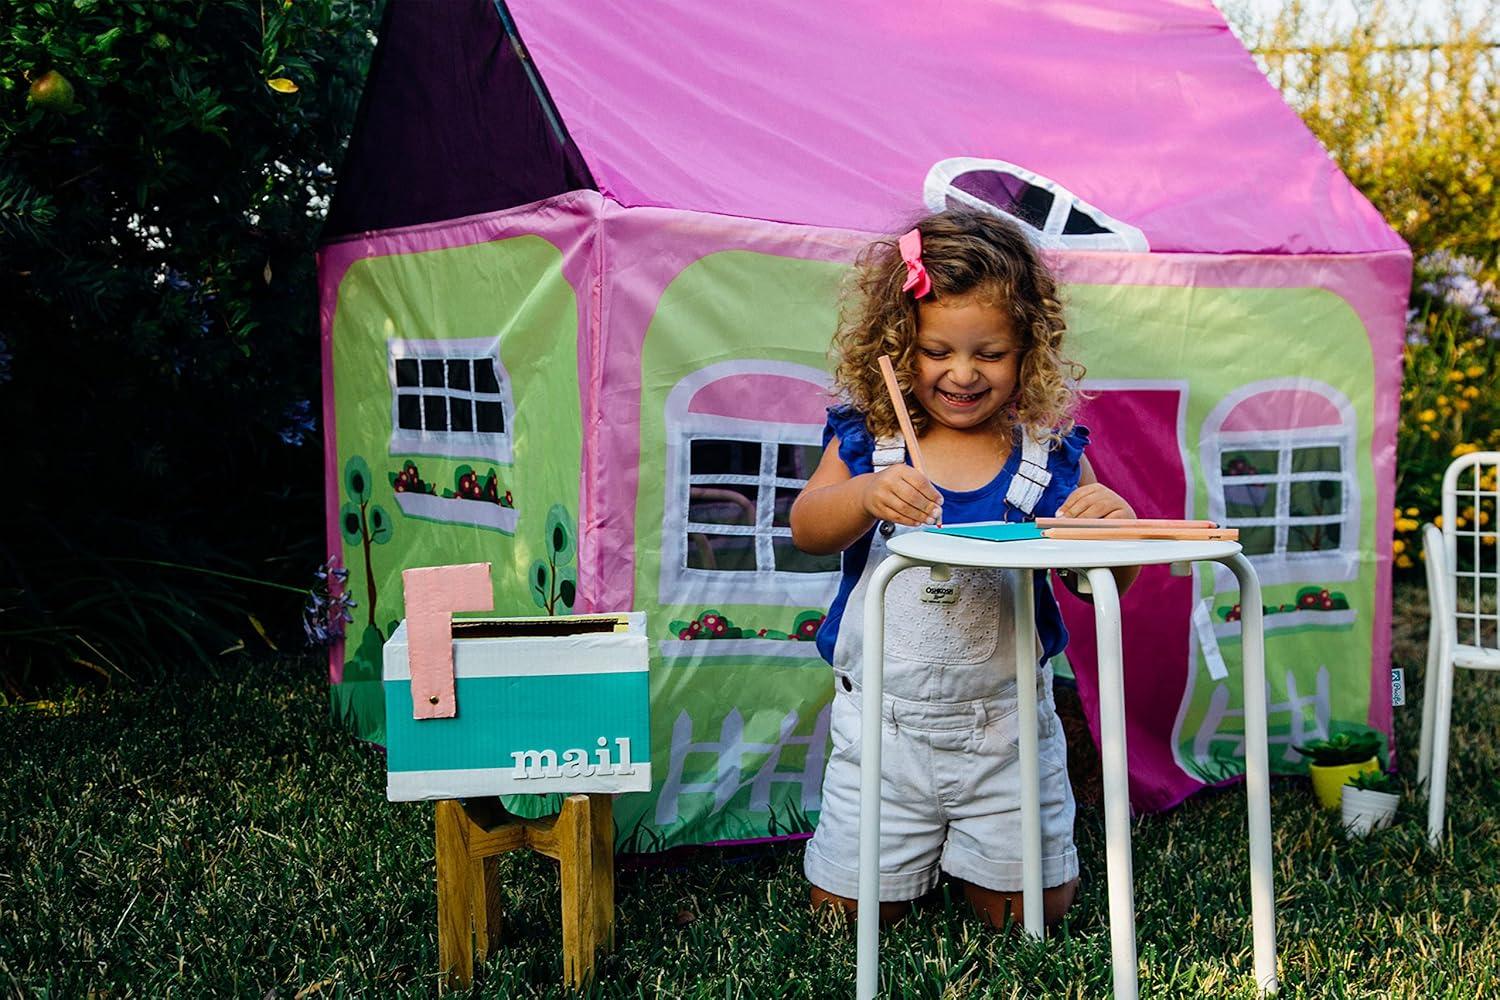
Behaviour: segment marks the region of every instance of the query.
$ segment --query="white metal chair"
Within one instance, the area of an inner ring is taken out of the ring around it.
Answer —
[[[1442,487],[1442,530],[1431,524],[1424,525],[1423,540],[1430,607],[1430,627],[1417,779],[1429,791],[1428,842],[1435,847],[1443,831],[1453,686],[1456,667],[1500,670],[1500,545],[1500,452],[1475,452],[1456,459],[1446,470]]]

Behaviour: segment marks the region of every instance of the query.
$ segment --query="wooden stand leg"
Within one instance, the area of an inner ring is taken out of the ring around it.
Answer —
[[[473,952],[472,939],[474,892],[471,873],[476,863],[470,860],[466,832],[468,821],[458,801],[444,800],[436,804],[435,823],[439,964],[450,986],[469,987],[473,977]]]
[[[561,871],[562,925],[565,983],[578,988],[592,976],[595,950],[594,875],[594,854],[591,841],[592,829],[591,804],[587,795],[573,795],[566,799],[554,827],[557,853]]]
[[[612,951],[614,943],[614,862],[613,850],[615,833],[612,812],[612,796],[600,794],[590,796],[592,827],[590,839],[593,853],[594,899],[593,923],[595,945],[606,953]]]
[[[436,803],[435,825],[438,901],[439,961],[448,986],[467,987],[472,984],[475,954],[482,961],[495,953],[502,916],[497,855],[526,846],[560,862],[565,983],[580,988],[593,977],[597,951],[612,949],[614,906],[612,797],[606,794],[568,796],[558,816],[542,820],[518,819],[505,812],[496,799],[462,803],[447,799]]]

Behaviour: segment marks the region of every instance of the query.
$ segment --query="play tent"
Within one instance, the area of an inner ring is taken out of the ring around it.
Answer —
[[[953,0],[945,4],[608,2],[390,1],[320,255],[329,549],[349,568],[357,619],[331,661],[333,711],[365,739],[383,739],[379,645],[402,615],[399,571],[417,565],[490,560],[501,614],[644,609],[651,637],[653,791],[617,803],[621,845],[641,849],[802,833],[817,820],[832,678],[810,639],[834,589],[836,562],[791,547],[786,512],[818,457],[839,286],[853,255],[873,235],[902,230],[918,212],[956,204],[1009,214],[1027,223],[1066,279],[1072,353],[1086,365],[1094,466],[1145,516],[1214,518],[1237,526],[1264,585],[1273,769],[1300,771],[1292,744],[1342,729],[1390,729],[1389,651],[1394,450],[1409,253],[1264,79],[1209,0]],[[1231,578],[1214,568],[1178,576],[1150,568],[1124,600],[1131,795],[1138,809],[1160,809],[1242,770],[1238,615]],[[1096,727],[1092,615],[1063,594],[1072,641],[1066,657]]]

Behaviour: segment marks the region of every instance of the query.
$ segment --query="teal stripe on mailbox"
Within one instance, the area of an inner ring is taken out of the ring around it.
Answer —
[[[621,673],[457,678],[455,685],[457,716],[447,719],[413,720],[409,680],[385,681],[388,771],[407,771],[513,767],[512,752],[551,749],[560,754],[568,748],[587,749],[591,762],[600,736],[608,738],[612,760],[618,762],[614,741],[620,737],[630,738],[632,761],[645,762],[650,758],[648,673],[640,671]]]

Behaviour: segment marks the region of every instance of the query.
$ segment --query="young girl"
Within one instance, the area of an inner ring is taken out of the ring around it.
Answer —
[[[1061,354],[1064,325],[1055,279],[1020,229],[996,216],[948,211],[927,217],[902,238],[875,242],[857,260],[855,297],[836,334],[836,386],[849,403],[829,409],[824,456],[790,513],[794,543],[809,554],[842,553],[842,582],[816,641],[834,669],[833,750],[824,779],[821,819],[804,857],[814,905],[834,904],[852,912],[858,884],[861,617],[867,577],[886,555],[885,540],[895,533],[926,525],[994,520],[1021,521],[1040,516],[1134,517],[1131,506],[1095,478],[1084,454],[1089,432],[1069,419],[1082,369]],[[887,590],[880,877],[881,916],[892,919],[935,885],[942,870],[959,880],[976,912],[995,926],[1020,918],[1022,881],[1015,684],[1035,683],[1039,693],[1044,916],[1051,924],[1071,905],[1079,875],[1072,835],[1074,805],[1046,661],[1065,647],[1067,634],[1043,573],[1034,582],[1039,650],[1016,651],[1010,631],[1012,586],[1003,570],[955,569],[956,603],[924,603],[925,567],[898,573]],[[877,362],[882,353],[893,358],[930,480],[910,466]],[[1122,592],[1136,574],[1116,570]]]

